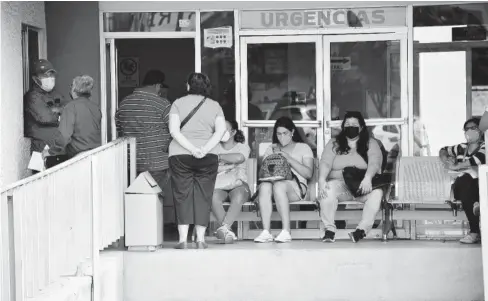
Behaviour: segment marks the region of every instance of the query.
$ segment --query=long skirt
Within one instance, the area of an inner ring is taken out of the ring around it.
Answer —
[[[175,207],[178,225],[188,225],[193,224],[207,227],[210,219],[211,206],[214,188],[218,169],[218,156],[214,154],[207,154],[204,158],[198,159],[190,155],[177,155],[169,157],[169,167],[171,171],[171,186],[173,199]]]

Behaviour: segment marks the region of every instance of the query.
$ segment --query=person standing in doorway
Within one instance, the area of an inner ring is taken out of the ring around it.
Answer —
[[[55,91],[56,71],[51,63],[44,59],[36,61],[33,65],[33,84],[24,96],[24,136],[31,138],[31,154],[33,151],[42,153],[46,146],[53,145],[55,140],[60,138],[60,134],[58,130],[58,126],[61,112],[66,102],[62,95]]]
[[[164,73],[158,70],[149,70],[143,81],[143,86],[137,89],[131,94],[124,98],[120,104],[115,116],[118,135],[122,137],[136,137],[136,158],[137,174],[148,171],[158,184],[162,191],[163,197],[168,197],[170,188],[168,186],[169,181],[168,166],[168,147],[170,140],[168,124],[171,105],[169,101],[161,96],[165,78]]]
[[[173,138],[169,148],[169,163],[171,171],[171,183],[173,198],[175,205],[178,224],[179,242],[175,248],[180,249],[187,249],[187,240],[189,225],[195,225],[197,240],[196,244],[198,249],[206,249],[205,234],[210,218],[210,214],[215,184],[218,171],[218,163],[217,146],[221,140],[226,130],[226,125],[223,111],[219,103],[210,98],[211,84],[209,78],[203,73],[193,73],[188,77],[187,84],[188,95],[178,99],[172,104],[170,115],[170,132]]]
[[[68,159],[85,152],[101,146],[101,119],[102,115],[98,104],[92,100],[92,91],[94,86],[94,82],[93,78],[87,75],[74,77],[71,87],[70,95],[73,100],[65,106],[62,112],[58,129],[61,134],[62,138],[61,142],[55,141],[55,146],[44,152],[45,156],[50,156],[57,155],[61,153],[66,153]]]

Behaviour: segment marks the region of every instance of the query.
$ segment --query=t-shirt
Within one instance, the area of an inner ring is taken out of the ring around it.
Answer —
[[[216,148],[216,154],[222,155],[223,154],[228,154],[237,153],[241,154],[245,157],[245,161],[237,166],[231,170],[221,173],[219,173],[217,179],[222,176],[229,176],[231,173],[237,179],[243,180],[242,181],[247,183],[247,161],[249,157],[250,153],[250,147],[246,144],[241,143],[237,143],[232,149],[227,150],[222,147],[221,143],[219,143]]]
[[[354,146],[351,149],[347,154],[337,154],[335,148],[335,139],[331,139],[325,147],[320,161],[325,163],[331,169],[327,179],[328,180],[336,179],[337,180],[343,180],[342,172],[345,167],[354,166],[360,169],[367,169],[368,165],[364,159],[356,150]],[[378,172],[380,171],[383,159],[383,155],[379,146],[375,139],[370,139],[369,143],[368,154],[367,152],[369,164],[375,167]]]
[[[181,134],[185,137],[196,147],[203,147],[213,135],[215,131],[215,119],[219,116],[224,116],[221,106],[215,101],[209,98],[207,98],[203,104],[181,130]],[[181,123],[188,115],[200,102],[203,98],[203,96],[197,95],[188,95],[176,100],[172,105],[170,112],[170,114],[178,114]],[[169,147],[169,156],[180,155],[191,155],[191,153],[183,147],[175,140],[173,139]],[[216,154],[216,146],[209,153]]]
[[[305,164],[305,159],[314,157],[313,154],[312,150],[308,144],[304,143],[296,143],[295,147],[293,148],[292,153],[287,152],[292,158],[303,164]],[[308,186],[308,181],[294,169],[292,167],[292,172],[296,175],[300,183],[305,184],[303,185]],[[272,154],[273,154],[273,144],[266,149],[263,159]]]

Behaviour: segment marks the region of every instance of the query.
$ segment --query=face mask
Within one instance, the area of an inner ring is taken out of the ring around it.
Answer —
[[[47,77],[49,78],[44,78],[40,79],[41,84],[40,86],[44,91],[48,92],[52,91],[55,85],[55,78],[53,77]]]
[[[230,135],[229,131],[226,131],[221,139],[221,142],[226,142],[230,139]]]
[[[352,139],[358,137],[359,133],[359,127],[353,126],[347,126],[345,127],[344,128],[344,132],[347,138]]]
[[[478,141],[480,137],[480,133],[476,130],[471,129],[465,132],[465,137],[468,142],[474,142]]]

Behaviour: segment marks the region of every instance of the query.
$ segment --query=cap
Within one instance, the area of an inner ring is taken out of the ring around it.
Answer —
[[[56,71],[53,66],[49,61],[44,59],[41,59],[34,62],[33,67],[34,74],[45,74],[49,72],[56,72]]]

